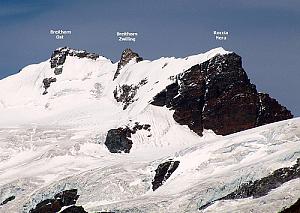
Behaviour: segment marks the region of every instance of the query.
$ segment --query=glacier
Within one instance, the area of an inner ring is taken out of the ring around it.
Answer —
[[[117,65],[101,55],[96,59],[67,56],[61,74],[54,75],[49,60],[23,68],[20,72],[0,81],[0,203],[11,196],[16,198],[0,206],[0,212],[30,212],[39,202],[52,197],[63,190],[78,189],[79,197],[76,204],[83,207],[87,212],[167,212],[278,212],[299,200],[300,179],[296,178],[283,184],[272,190],[265,196],[257,198],[249,198],[230,200],[218,200],[203,210],[200,207],[218,199],[235,190],[243,183],[260,179],[269,175],[277,169],[294,165],[300,156],[300,119],[296,118],[265,125],[225,136],[217,135],[211,130],[204,130],[202,138],[185,125],[179,124],[173,119],[173,109],[151,105],[152,98],[174,81],[173,77],[187,70],[194,65],[202,63],[219,54],[224,55],[230,53],[222,48],[217,48],[204,53],[183,58],[165,57],[153,61],[145,60],[138,62],[132,60],[124,66],[118,77],[113,81]],[[104,143],[108,130],[122,126],[134,126],[135,121],[150,125],[150,132],[142,129],[131,136],[132,148],[129,153],[110,153]],[[155,175],[155,169],[162,163],[169,160],[180,161],[179,166],[157,190],[153,191],[151,183]],[[121,85],[138,85],[144,79],[147,83],[137,89],[134,99],[124,111],[124,104],[115,100],[113,91]],[[44,96],[43,78],[55,77],[57,80],[51,84]]]

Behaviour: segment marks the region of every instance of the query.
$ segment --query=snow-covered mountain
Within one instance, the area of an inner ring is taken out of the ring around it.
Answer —
[[[300,145],[300,118],[291,119],[293,114],[267,94],[257,92],[255,85],[251,84],[242,66],[241,56],[220,48],[213,49],[205,53],[183,58],[162,58],[153,61],[145,60],[130,49],[123,50],[120,61],[115,63],[104,57],[94,53],[63,47],[54,51],[50,59],[39,64],[29,65],[16,74],[0,81],[0,212],[185,212],[278,212],[295,203],[299,197],[300,185]]]

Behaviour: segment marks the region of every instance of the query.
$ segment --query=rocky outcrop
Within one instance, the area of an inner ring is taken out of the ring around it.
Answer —
[[[37,204],[35,208],[30,210],[30,213],[42,213],[57,212],[61,210],[62,208],[63,207],[72,205],[76,204],[76,202],[79,197],[79,195],[77,195],[77,189],[72,189],[70,190],[66,190],[62,192],[55,195],[54,198],[50,199],[47,199]]]
[[[136,85],[127,85],[125,84],[121,86],[117,86],[115,90],[113,91],[114,97],[115,98],[117,102],[122,102],[123,106],[123,110],[127,109],[128,106],[132,103],[138,99],[135,99],[136,94],[139,88],[147,83],[147,79],[143,79]]]
[[[61,74],[63,69],[62,67],[56,67],[54,70],[54,74],[57,75]]]
[[[50,61],[51,68],[55,69],[54,70],[54,74],[56,75],[60,75],[63,71],[63,65],[65,61],[67,56],[72,56],[80,58],[88,58],[94,60],[96,60],[99,56],[98,54],[92,53],[88,53],[87,51],[83,50],[78,50],[72,49],[68,47],[63,47],[57,49],[52,53]],[[45,92],[44,90],[43,95],[47,94],[48,93],[47,90],[49,88],[51,83],[56,82],[56,78],[54,77],[49,77],[51,78],[47,78],[43,79],[43,87],[45,88]]]
[[[200,135],[202,135],[202,131],[203,129],[201,116],[204,103],[205,87],[205,81],[203,73],[201,70],[199,65],[195,65],[188,70],[183,74],[175,77],[175,83],[172,84],[166,87],[166,89],[153,98],[154,99],[152,103],[153,105],[162,106],[166,105],[169,108],[175,111],[173,115],[175,121],[182,125],[188,125],[190,129],[191,129]]]
[[[131,128],[127,126],[123,128],[122,127],[115,129],[110,129],[107,134],[105,142],[106,147],[108,148],[111,153],[120,153],[124,152],[125,153],[129,153],[131,148],[132,148],[132,140],[130,139],[132,134],[135,134],[138,130],[142,130],[143,129],[149,131],[150,131],[150,126],[149,124],[145,124],[141,125],[137,121],[134,126]]]
[[[47,92],[48,94],[47,89],[50,87],[51,83],[56,82],[56,78],[50,77],[51,78],[47,78],[43,79],[43,86],[45,90],[44,89],[43,95],[47,94]]]
[[[131,50],[131,49],[128,48],[126,49],[122,52],[121,58],[118,64],[116,72],[115,72],[113,80],[115,80],[120,73],[120,70],[133,59],[137,62],[139,62],[143,60],[143,58],[141,57],[136,53]]]
[[[152,182],[152,187],[153,191],[154,191],[162,185],[171,175],[178,167],[180,162],[178,161],[168,161],[159,165],[155,171],[155,176]]]
[[[250,197],[257,198],[267,195],[271,190],[279,187],[284,183],[297,178],[300,178],[300,158],[298,158],[296,164],[291,167],[287,167],[278,169],[268,176],[262,178],[257,180],[246,183],[241,184],[238,189],[227,195],[214,201],[202,206],[201,209],[203,209],[214,203],[215,201],[222,200],[239,199],[246,198]]]
[[[135,99],[134,98],[137,92],[138,88],[138,86],[132,85],[128,85],[124,84],[124,85],[116,87],[117,88],[113,91],[114,97],[115,98],[117,102],[122,102],[123,104],[123,110],[125,110],[129,105],[135,101]]]
[[[82,206],[71,206],[67,208],[60,212],[63,213],[89,213],[87,212],[86,212]]]
[[[278,121],[287,119],[288,118],[292,118],[291,112],[286,109],[286,108],[281,106],[275,99],[271,98],[268,94],[260,93],[258,95],[259,100],[258,105],[258,114],[256,126],[259,126]]]
[[[300,199],[298,199],[293,205],[289,207],[284,209],[281,211],[279,212],[282,213],[300,213]]]
[[[0,206],[4,205],[9,202],[15,199],[15,196],[11,196],[5,199],[5,200],[0,203]]]
[[[62,47],[57,49],[52,53],[50,61],[51,68],[54,68],[54,74],[57,75],[61,74],[63,70],[62,64],[63,65],[65,61],[67,56],[72,56],[80,58],[88,58],[94,60],[96,60],[99,56],[99,55],[94,53],[90,53],[84,50],[78,50],[72,49],[68,47]]]
[[[126,127],[127,128],[110,129],[107,134],[105,142],[106,147],[108,148],[111,153],[120,153],[124,152],[125,153],[129,153],[132,146],[132,142],[129,138],[131,137],[131,131],[130,129]]]
[[[255,86],[250,81],[246,73],[242,67],[242,62],[241,57],[234,53],[223,55],[218,55],[203,63],[192,67],[179,75],[175,76],[175,82],[167,87],[153,98],[152,104],[158,106],[166,106],[174,111],[173,117],[176,122],[183,125],[188,125],[190,129],[202,136],[203,129],[211,129],[217,134],[226,135],[270,123],[286,119],[293,118],[291,112],[279,104],[276,100],[271,98],[266,94],[258,93]]]
[[[54,51],[51,56],[50,61],[51,68],[55,68],[59,66],[63,65],[66,59],[66,57],[68,53],[67,47],[62,47],[64,48],[59,48],[55,50]]]
[[[264,196],[268,194],[271,190],[279,187],[284,183],[289,181],[293,179],[300,178],[300,159],[298,159],[296,164],[291,167],[287,167],[278,169],[268,176],[258,180],[256,180],[253,182],[245,183],[243,184],[235,191],[222,198],[223,199],[237,199],[251,197],[256,198]]]

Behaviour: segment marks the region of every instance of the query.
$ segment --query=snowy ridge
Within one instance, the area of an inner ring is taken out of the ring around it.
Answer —
[[[61,74],[55,75],[49,60],[41,63],[25,67],[21,72],[0,81],[0,203],[11,196],[15,196],[14,200],[8,202],[0,207],[0,213],[28,212],[41,202],[64,190],[77,189],[79,196],[76,205],[83,206],[87,212],[103,211],[130,212],[166,212],[275,212],[295,202],[299,197],[299,178],[289,181],[273,190],[264,197],[217,201],[200,211],[199,208],[228,194],[238,188],[241,183],[257,180],[266,176],[279,168],[291,166],[300,158],[300,119],[296,118],[267,125],[226,136],[215,135],[211,130],[205,130],[202,138],[184,125],[179,125],[173,118],[173,112],[166,107],[160,107],[149,104],[153,97],[173,82],[175,76],[198,64],[202,63],[217,55],[231,53],[221,48],[216,48],[205,53],[184,58],[161,58],[153,61],[145,60],[139,62],[131,61],[123,67],[115,80],[113,78],[118,65],[101,56],[95,59],[66,56]],[[129,154],[121,153],[110,153],[104,144],[108,130],[123,127],[134,128],[136,123],[151,125],[149,129],[141,129],[131,136],[132,148]],[[151,183],[155,175],[155,169],[162,163],[170,160],[180,161],[179,166],[165,182],[153,192]],[[118,91],[124,85],[139,89],[132,91],[132,99],[125,110],[123,101],[117,102],[113,91]],[[56,82],[51,83],[44,96],[43,78],[56,77]],[[289,188],[293,188],[292,193],[287,193]]]

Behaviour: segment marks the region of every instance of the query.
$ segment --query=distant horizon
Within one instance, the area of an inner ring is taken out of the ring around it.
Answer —
[[[222,47],[226,50],[235,52],[243,58],[243,66],[252,83],[256,85],[258,90],[269,94],[290,110],[296,116],[300,116],[300,100],[294,97],[298,96],[300,75],[299,71],[300,63],[299,57],[300,53],[300,2],[295,0],[275,0],[271,2],[264,2],[256,0],[249,2],[242,2],[237,0],[219,1],[221,0],[199,1],[195,0],[185,1],[180,0],[150,1],[131,0],[127,1],[115,0],[90,1],[78,0],[29,1],[14,0],[0,3],[0,38],[1,42],[0,63],[0,80],[17,72],[28,65],[39,63],[50,58],[51,54],[56,48],[66,46],[76,49],[82,49],[99,54],[115,62],[119,60],[122,51],[126,48],[130,48],[146,59],[153,60],[162,57],[184,57],[201,53],[217,47]],[[129,38],[124,37],[122,42],[118,40],[117,32],[133,32],[138,34]],[[64,35],[64,39],[56,39],[57,35],[62,36],[63,32],[58,34],[50,33],[50,30],[60,30],[71,31]],[[227,38],[223,40],[221,32],[221,38],[216,39],[213,31],[228,32]]]

